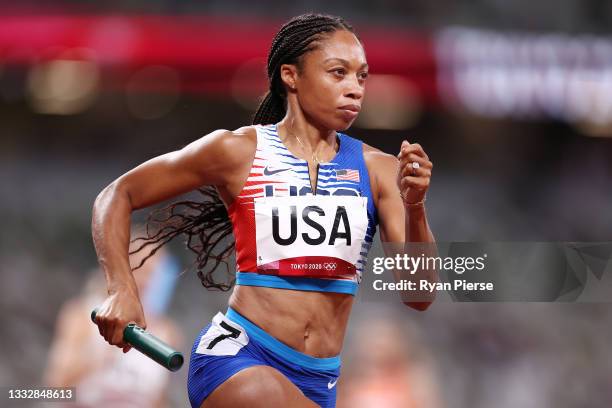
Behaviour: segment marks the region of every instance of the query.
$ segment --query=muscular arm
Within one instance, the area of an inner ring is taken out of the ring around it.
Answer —
[[[128,253],[131,213],[135,210],[147,207],[205,185],[213,185],[226,190],[236,190],[241,178],[246,178],[255,149],[255,139],[246,127],[235,132],[220,130],[211,133],[178,150],[151,159],[124,174],[103,189],[94,202],[92,218],[92,236],[99,262],[106,276],[109,298],[102,306],[97,318],[98,325],[101,333],[109,343],[128,349],[122,340],[122,332],[114,326],[123,327],[131,321],[146,327],[135,282],[129,264]],[[111,299],[115,296],[124,298],[121,302]]]
[[[379,151],[371,151],[369,154],[374,167],[376,206],[379,215],[381,242],[436,242],[429,227],[426,214],[425,206],[410,207],[403,204],[399,189],[396,182],[399,169],[399,162],[397,158]]]
[[[400,169],[400,161],[395,157],[365,145],[365,159],[371,174],[372,187],[377,210],[379,217],[381,243],[435,243],[435,239],[429,227],[426,212],[425,205],[411,206],[405,205],[400,194],[400,190],[397,182]],[[430,301],[423,302],[405,301],[407,305],[418,310],[424,310],[430,305]],[[384,249],[387,256],[396,255],[394,251],[387,244]],[[426,271],[426,279],[434,279],[430,271]],[[435,245],[426,245],[426,249],[434,249]],[[398,252],[405,249],[397,247]]]

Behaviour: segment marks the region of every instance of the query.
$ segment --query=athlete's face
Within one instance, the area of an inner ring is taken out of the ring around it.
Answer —
[[[316,49],[303,55],[301,70],[297,72],[295,79],[295,87],[298,100],[303,112],[321,126],[328,129],[341,130],[349,128],[358,115],[363,100],[368,69],[364,49],[354,34],[345,30],[339,30],[325,37],[318,45]]]

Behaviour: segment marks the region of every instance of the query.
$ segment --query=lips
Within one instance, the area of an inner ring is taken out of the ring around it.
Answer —
[[[343,119],[348,122],[349,122],[355,119],[359,113],[360,109],[360,105],[344,105],[346,106],[339,107],[339,109],[342,113]]]
[[[361,110],[359,109],[361,109],[359,105],[351,104],[349,105],[341,106],[340,109],[345,110],[346,110],[357,113]]]

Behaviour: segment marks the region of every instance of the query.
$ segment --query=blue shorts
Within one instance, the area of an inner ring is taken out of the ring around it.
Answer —
[[[191,406],[198,408],[206,397],[231,376],[248,367],[263,365],[275,368],[300,389],[304,395],[322,407],[335,407],[336,397],[336,385],[340,372],[340,357],[318,358],[304,354],[282,343],[229,307],[225,317],[220,311],[200,333],[194,342],[190,359],[187,388]]]

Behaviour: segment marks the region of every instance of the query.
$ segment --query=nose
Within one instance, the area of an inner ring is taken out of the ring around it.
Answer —
[[[363,98],[364,92],[364,86],[356,76],[348,81],[348,85],[344,94],[347,97],[355,100],[359,100]]]

